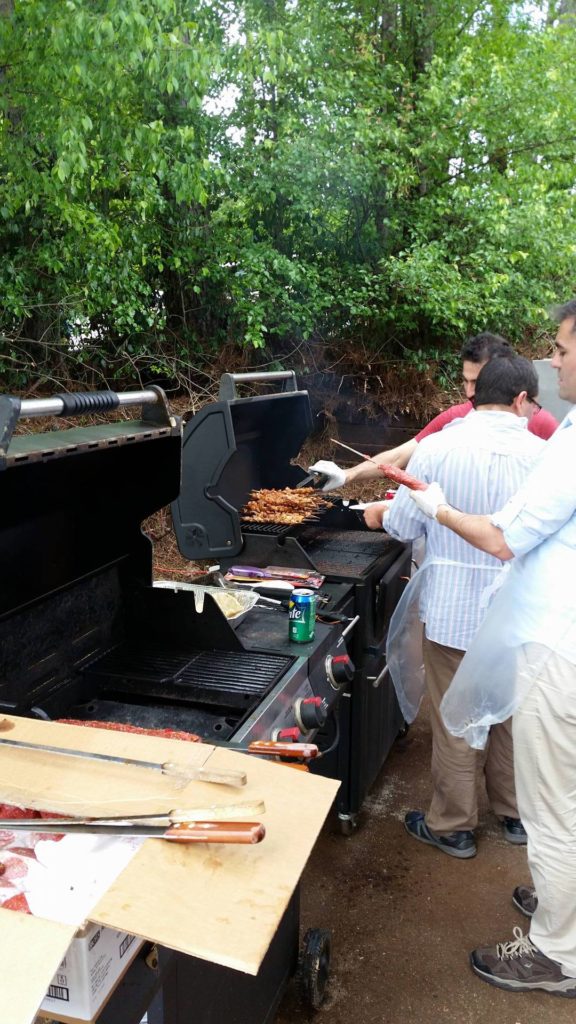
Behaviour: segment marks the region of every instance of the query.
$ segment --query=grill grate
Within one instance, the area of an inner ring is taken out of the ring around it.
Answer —
[[[379,532],[359,531],[340,531],[309,528],[299,536],[299,542],[310,560],[318,571],[327,576],[340,576],[360,578],[367,574],[390,546],[395,545],[395,541]]]
[[[257,535],[266,535],[285,536],[295,527],[284,524],[279,524],[271,522],[263,523],[257,523],[243,520],[241,523],[242,532],[246,534]]]
[[[212,693],[222,703],[224,697],[248,699],[261,697],[281,678],[293,660],[288,656],[246,651],[222,651],[174,650],[167,654],[163,648],[155,645],[144,645],[132,641],[108,653],[82,673],[89,678],[97,677],[100,683],[116,689],[141,687],[152,693],[154,688],[177,689],[180,698],[209,700]]]

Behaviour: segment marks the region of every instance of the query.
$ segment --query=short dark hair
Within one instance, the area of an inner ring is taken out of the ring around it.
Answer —
[[[538,393],[538,377],[535,369],[531,361],[516,354],[495,357],[483,366],[477,378],[473,405],[477,408],[484,405],[496,405],[511,406],[513,401],[522,391],[526,391],[528,398],[534,400]]]
[[[572,326],[572,332],[576,334],[576,298],[561,305],[554,307],[551,312],[552,319],[553,319],[559,324],[568,319],[574,319],[574,322]]]
[[[513,349],[503,336],[489,332],[484,332],[468,339],[464,344],[461,350],[461,359],[464,361],[470,361],[474,363],[484,363],[496,356],[504,356],[509,354],[513,354]]]

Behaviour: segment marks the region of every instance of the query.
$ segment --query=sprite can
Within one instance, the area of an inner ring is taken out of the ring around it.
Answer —
[[[310,641],[314,638],[315,632],[316,604],[317,597],[312,590],[304,589],[294,589],[289,602],[289,640],[300,643],[305,643]]]

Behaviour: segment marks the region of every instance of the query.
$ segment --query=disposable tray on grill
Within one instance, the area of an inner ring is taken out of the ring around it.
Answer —
[[[166,580],[155,580],[153,586],[166,589],[191,591],[194,595],[196,611],[202,614],[205,594],[210,594],[229,622],[239,623],[259,600],[259,595],[253,592],[239,589],[225,588]],[[230,597],[234,604],[238,606],[238,610],[234,611],[231,607]]]

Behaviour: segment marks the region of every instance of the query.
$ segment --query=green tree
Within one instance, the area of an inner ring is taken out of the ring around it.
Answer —
[[[71,0],[59,5],[40,0],[2,0],[0,27],[1,106],[0,111],[0,327],[5,337],[0,366],[11,386],[26,386],[35,378],[76,378],[93,386],[101,375],[124,383],[158,374],[180,381],[209,382],[210,363],[224,346],[260,350],[259,360],[307,361],[307,341],[321,341],[337,360],[362,352],[374,360],[407,357],[420,365],[455,349],[465,333],[490,327],[518,339],[542,325],[547,303],[572,290],[576,76],[573,67],[573,5],[566,0],[548,4],[445,0],[227,0]]]

